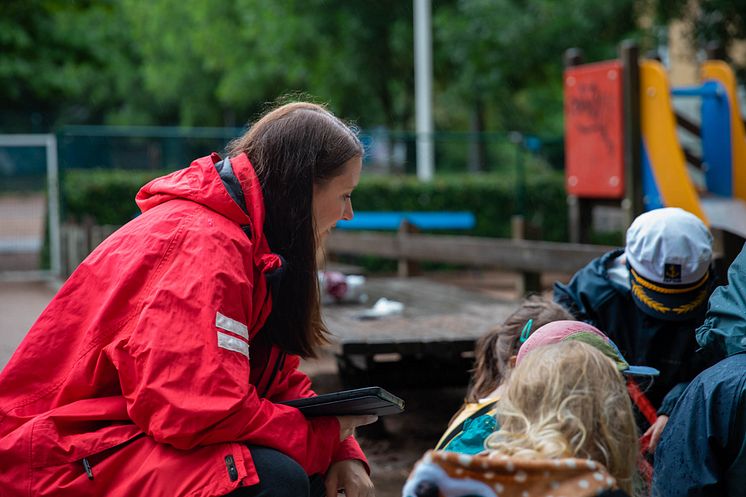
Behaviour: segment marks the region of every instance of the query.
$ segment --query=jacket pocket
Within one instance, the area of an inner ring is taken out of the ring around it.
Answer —
[[[83,426],[60,425],[50,418],[43,418],[35,422],[31,443],[31,468],[37,468],[79,461],[94,454],[97,454],[130,441],[144,433],[133,423],[116,423],[97,427],[88,423],[78,423]]]

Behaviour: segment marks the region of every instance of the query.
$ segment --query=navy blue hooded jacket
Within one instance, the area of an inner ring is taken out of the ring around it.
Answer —
[[[672,413],[655,454],[653,496],[746,496],[746,245],[728,271],[729,285],[717,289],[710,298],[706,321],[697,331],[697,340],[704,349],[725,358],[693,380],[680,399]]]

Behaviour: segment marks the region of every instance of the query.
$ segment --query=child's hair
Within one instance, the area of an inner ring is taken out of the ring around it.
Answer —
[[[617,480],[620,487],[631,495],[637,455],[637,433],[630,400],[622,376],[610,359],[592,346],[576,341],[571,341],[541,347],[531,352],[514,369],[508,382],[506,393],[499,401],[498,413],[500,429],[487,438],[485,446],[504,455],[532,459],[575,457],[591,459],[604,465]]]
[[[493,328],[480,338],[477,342],[475,350],[475,366],[472,372],[472,383],[466,397],[467,402],[475,402],[487,396],[506,380],[510,370],[510,358],[517,354],[520,345],[519,341],[520,335],[529,320],[533,320],[530,331],[534,331],[545,324],[559,320],[573,320],[572,315],[562,307],[537,295],[533,295],[525,299],[517,310],[512,313],[502,324]]]

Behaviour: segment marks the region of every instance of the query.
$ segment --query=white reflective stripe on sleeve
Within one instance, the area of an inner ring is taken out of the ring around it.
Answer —
[[[249,335],[247,326],[240,322],[227,317],[218,312],[216,314],[216,327],[232,332],[248,340],[249,339]]]
[[[219,347],[232,351],[237,352],[242,354],[248,358],[249,356],[249,344],[237,338],[218,331],[217,334],[217,342]]]

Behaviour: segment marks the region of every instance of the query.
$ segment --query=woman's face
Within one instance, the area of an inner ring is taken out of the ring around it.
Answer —
[[[351,200],[351,193],[358,184],[362,167],[362,157],[354,157],[345,163],[340,174],[322,185],[314,185],[313,196],[313,216],[317,239],[321,241],[326,236],[339,220],[350,220],[353,216],[353,212]]]

